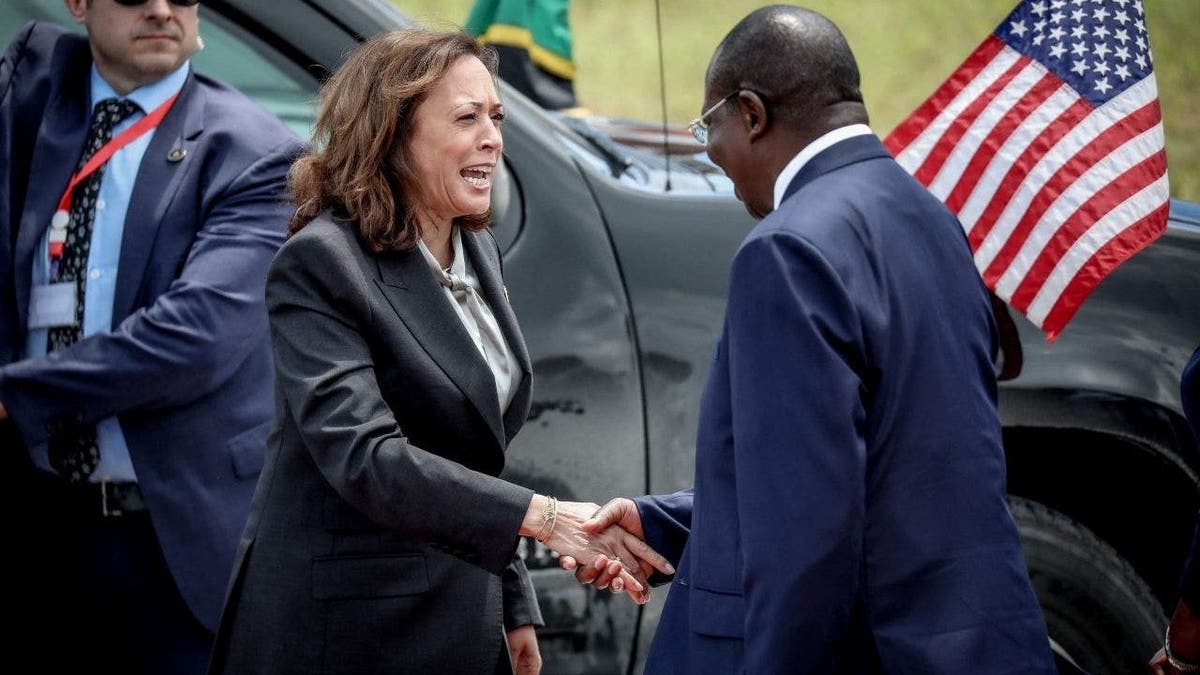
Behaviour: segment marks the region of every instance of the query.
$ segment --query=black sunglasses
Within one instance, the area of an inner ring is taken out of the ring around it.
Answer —
[[[188,7],[196,5],[201,1],[199,0],[168,0],[171,5],[183,7]],[[145,4],[149,0],[113,0],[118,4],[128,7],[133,7]]]

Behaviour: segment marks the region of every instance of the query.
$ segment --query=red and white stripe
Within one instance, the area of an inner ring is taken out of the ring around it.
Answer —
[[[941,88],[889,136],[886,143],[901,164],[958,215],[968,236],[977,266],[989,288],[1054,338],[1101,279],[1122,261],[1148,244],[1164,230],[1169,199],[1163,132],[1155,82],[1152,73],[1097,109],[1041,64],[1021,54],[991,35]]]

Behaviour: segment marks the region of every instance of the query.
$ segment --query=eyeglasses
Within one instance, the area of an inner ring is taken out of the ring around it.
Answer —
[[[728,94],[688,125],[688,129],[699,143],[703,145],[707,145],[708,137],[709,123],[708,119],[723,105],[743,91],[743,89],[736,89]]]
[[[182,7],[189,7],[199,4],[200,0],[168,0],[171,5]],[[127,7],[136,7],[144,4],[149,0],[113,0],[118,4]]]

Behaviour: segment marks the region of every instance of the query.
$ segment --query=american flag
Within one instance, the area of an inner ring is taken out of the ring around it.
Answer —
[[[1164,137],[1142,3],[1138,0],[1024,0],[924,104],[892,132],[885,143],[903,166],[959,216],[985,284],[1054,339],[1105,275],[1160,235],[1166,227],[1169,197]]]

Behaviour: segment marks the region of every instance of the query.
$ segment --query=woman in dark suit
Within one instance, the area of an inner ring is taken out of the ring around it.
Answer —
[[[514,554],[519,536],[534,536],[552,549],[589,562],[630,552],[640,541],[595,538],[579,529],[596,505],[561,503],[496,478],[504,466],[504,451],[526,417],[530,399],[530,361],[502,282],[500,253],[487,225],[492,174],[501,160],[503,110],[495,89],[495,56],[467,36],[413,30],[385,34],[361,46],[324,86],[312,150],[292,168],[291,181],[297,203],[290,238],[271,265],[267,295],[276,365],[277,422],[237,558],[211,670],[234,673],[483,673],[506,672],[537,673],[540,663],[534,629],[541,619],[525,566]],[[644,602],[643,583],[622,569],[622,584]]]

